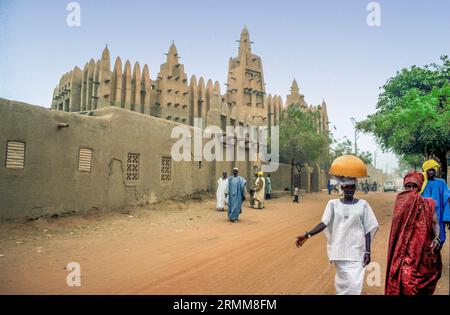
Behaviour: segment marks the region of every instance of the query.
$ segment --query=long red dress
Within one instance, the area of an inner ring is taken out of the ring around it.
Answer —
[[[442,264],[440,252],[432,252],[430,245],[435,236],[432,226],[435,203],[432,199],[424,198],[414,191],[404,191],[398,195],[395,204],[390,235],[387,263],[385,290],[385,295],[428,295],[433,294],[438,280],[441,276]]]

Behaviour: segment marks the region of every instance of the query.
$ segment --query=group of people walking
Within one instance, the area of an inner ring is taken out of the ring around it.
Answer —
[[[440,165],[434,160],[428,160],[423,165],[423,172],[411,171],[404,177],[403,184],[405,190],[397,195],[393,212],[388,248],[385,287],[385,295],[414,295],[433,294],[442,271],[441,249],[446,239],[445,225],[450,225],[449,190],[445,181],[436,177]],[[296,244],[299,248],[310,238],[324,230],[327,237],[327,251],[329,260],[336,265],[335,285],[337,294],[361,294],[365,277],[365,267],[372,261],[371,252],[371,244],[380,225],[370,205],[366,200],[355,198],[357,186],[357,177],[367,177],[366,165],[357,157],[348,155],[336,159],[330,169],[330,173],[339,184],[343,192],[342,198],[329,200],[320,223],[310,230],[297,237]],[[228,220],[234,223],[238,222],[246,192],[246,180],[239,175],[239,170],[234,167],[232,176],[227,177],[227,171],[218,179],[217,198],[217,209],[223,211],[228,205]],[[270,175],[265,178],[263,172],[258,172],[255,176],[255,181],[250,194],[250,204],[254,208],[263,210],[265,199],[271,196],[271,182]]]
[[[357,184],[356,189],[367,194],[370,191],[376,192],[379,188],[378,184],[375,180],[371,183],[370,184],[367,180],[364,182],[359,182],[359,188]],[[337,192],[338,193],[340,193],[340,188],[338,183],[333,184],[331,180],[329,179],[327,183],[327,191],[330,196],[333,190]]]
[[[405,190],[397,195],[393,213],[387,256],[385,295],[420,295],[433,294],[442,271],[441,249],[445,241],[445,224],[450,222],[449,191],[445,181],[436,177],[440,165],[434,160],[428,160],[423,165],[423,173],[412,171],[405,176],[403,183]],[[343,191],[343,198],[330,200],[325,209],[321,222],[312,229],[297,237],[296,244],[300,248],[308,239],[324,230],[328,239],[327,248],[329,260],[336,265],[335,286],[337,294],[361,294],[365,276],[365,268],[371,261],[371,244],[379,225],[375,215],[368,202],[354,197],[357,185],[357,177],[364,177],[364,163],[355,156],[344,156],[335,160],[335,170],[331,167],[330,172],[340,184]],[[361,175],[355,175],[352,169],[355,165],[363,170]]]
[[[233,176],[227,178],[227,172],[224,170],[222,177],[218,179],[218,184],[216,194],[216,198],[217,202],[216,207],[218,211],[224,211],[227,204],[228,207],[228,220],[234,223],[238,222],[239,215],[242,211],[242,204],[245,199],[247,181],[242,177],[238,175],[239,171],[238,168],[233,168]],[[252,208],[263,209],[265,205],[265,199],[271,199],[272,187],[270,173],[264,178],[264,172],[260,171],[255,174],[255,180],[254,185],[250,190],[250,204]]]

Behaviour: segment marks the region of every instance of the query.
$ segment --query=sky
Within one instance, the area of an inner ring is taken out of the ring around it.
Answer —
[[[450,0],[418,1],[376,1],[380,9],[375,12],[369,1],[357,0],[336,1],[238,0],[219,1],[213,0],[130,1],[79,0],[80,25],[71,27],[66,22],[73,9],[67,10],[67,5],[72,1],[60,0],[15,0],[0,0],[0,97],[50,107],[53,90],[61,76],[76,66],[83,67],[91,58],[99,59],[106,43],[110,51],[112,64],[118,55],[124,63],[127,58],[133,63],[148,64],[151,78],[155,79],[170,45],[174,40],[187,74],[219,81],[224,92],[229,58],[237,55],[239,34],[244,26],[248,28],[253,45],[252,52],[262,58],[267,93],[281,95],[285,101],[294,77],[309,104],[318,105],[325,99],[334,139],[355,138],[350,118],[361,120],[375,111],[380,87],[400,69],[414,65],[420,66],[439,61],[440,55],[450,55]],[[359,134],[358,149],[377,154],[376,167],[392,172],[397,164],[395,156],[389,152],[383,153],[371,135]],[[367,22],[369,14],[372,18],[378,11],[379,26]]]

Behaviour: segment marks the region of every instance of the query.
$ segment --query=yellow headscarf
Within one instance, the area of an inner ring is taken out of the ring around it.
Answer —
[[[257,173],[259,177],[263,177],[263,175],[264,175],[262,171],[260,171]]]
[[[440,167],[439,163],[433,159],[431,159],[426,161],[425,161],[422,166],[424,178],[424,182],[421,189],[420,194],[423,192],[427,184],[428,180],[427,175],[427,171],[431,169],[435,169],[437,173]]]

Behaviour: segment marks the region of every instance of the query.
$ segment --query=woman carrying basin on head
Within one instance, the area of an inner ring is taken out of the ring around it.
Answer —
[[[327,250],[329,260],[336,265],[335,286],[337,295],[357,295],[361,294],[364,282],[365,267],[371,262],[371,243],[378,228],[378,222],[368,202],[362,199],[354,198],[357,182],[356,177],[367,177],[367,168],[363,161],[354,155],[344,155],[334,160],[329,171],[340,184],[343,191],[343,198],[329,200],[320,223],[312,229],[297,237],[296,246],[300,247],[310,238],[324,230],[328,239]]]

